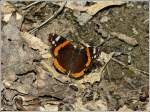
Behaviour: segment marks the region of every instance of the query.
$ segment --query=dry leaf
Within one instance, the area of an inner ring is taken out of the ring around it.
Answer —
[[[123,107],[118,110],[118,112],[133,112],[133,110],[129,109],[125,104]]]
[[[44,107],[46,111],[56,111],[54,112],[58,111],[58,105],[45,104]]]
[[[77,22],[78,21],[80,25],[83,25],[93,17],[93,15],[97,14],[96,13],[104,8],[109,7],[107,6],[117,5],[121,5],[126,2],[115,0],[111,0],[113,1],[91,1],[96,3],[92,4],[94,5],[86,6],[87,1],[68,1],[66,5],[64,6],[69,8],[73,10],[74,10],[74,16],[78,17],[77,18]],[[63,4],[62,0],[61,2],[51,2],[60,6],[64,5]],[[81,12],[83,13],[80,13]]]
[[[4,15],[3,14],[3,19],[2,20],[6,22],[8,22],[10,18],[12,15],[12,14],[15,10],[15,9],[12,5],[7,2],[4,2],[2,6],[1,10]],[[20,15],[20,14],[16,12],[16,20],[21,20],[22,19],[22,15]]]
[[[137,45],[138,43],[136,39],[128,36],[124,34],[113,32],[110,34],[125,42],[133,46]]]
[[[56,70],[53,65],[52,60],[51,58],[50,61],[47,62],[49,63],[48,65],[45,61],[41,61],[41,63],[39,64],[41,64],[43,68],[42,67],[42,72],[44,72],[48,71],[51,76],[52,77],[58,80],[63,83],[64,83],[70,80],[70,78],[68,77],[66,77],[66,75],[60,73],[56,71]],[[44,77],[42,78],[43,80],[45,76],[44,75],[40,77]],[[41,73],[40,73],[41,75],[43,74]],[[43,69],[44,69],[44,70],[43,71]],[[44,71],[45,70],[47,71]]]
[[[15,11],[15,9],[10,3],[6,2],[4,2],[1,8],[2,13],[6,14],[11,13]]]
[[[3,21],[8,22],[12,14],[13,13],[8,13],[10,14],[4,14]]]
[[[82,3],[87,1],[69,1],[68,3],[67,1],[66,7],[67,7],[74,10],[82,11],[86,11],[86,7],[84,6],[85,2],[84,4]]]
[[[53,66],[52,63],[50,63],[49,61],[50,65],[43,61],[42,60],[40,64],[44,67],[46,68],[49,73],[49,75],[50,73],[52,77],[56,78],[61,74],[57,72]],[[43,72],[39,74],[42,75],[44,75],[42,73],[46,74],[44,73],[46,72],[41,69],[42,71]],[[43,77],[45,76],[40,76]],[[50,61],[52,62],[52,60]]]
[[[106,111],[107,109],[107,103],[101,100],[88,102],[89,103],[83,104],[83,103],[81,99],[82,98],[78,98],[76,103],[75,104],[75,111]]]
[[[66,7],[76,11],[86,11],[86,6],[85,8],[86,1],[68,1],[66,5],[64,6]],[[63,1],[59,1],[55,2],[51,2],[54,4],[58,4],[56,5],[62,6],[63,5]]]
[[[82,100],[79,96],[79,99],[78,97],[75,103],[75,112],[78,111],[88,111],[84,106],[82,102]]]
[[[3,21],[8,22],[9,21],[11,16],[12,16],[12,13],[8,13],[10,14],[4,14]],[[22,19],[22,15],[21,15],[18,13],[16,13],[16,20],[21,20]]]
[[[101,1],[95,2],[97,3],[93,5],[88,7],[87,8],[86,12],[90,15],[95,15],[97,12],[106,7],[114,5],[121,5],[125,2],[122,1],[114,0],[110,1]]]
[[[28,44],[30,48],[31,46],[31,48],[39,50],[39,52],[42,56],[44,58],[48,58],[53,57],[49,54],[51,53],[48,53],[49,46],[45,44],[38,38],[26,32],[21,32],[21,36]]]
[[[121,5],[126,2],[115,0],[111,0],[113,1],[95,1],[95,4],[88,6],[86,6],[86,2],[88,1],[68,1],[66,5],[64,6],[67,7],[73,10],[78,11],[84,11],[88,13],[90,15],[95,15],[97,12],[106,7],[114,5]],[[63,3],[64,2],[53,2],[53,3],[61,6]]]
[[[100,60],[106,63],[109,61],[112,56],[113,53],[108,54],[104,52],[101,52],[101,55],[99,57]]]
[[[90,82],[92,84],[97,81],[100,81],[101,75],[100,70],[102,69],[98,70],[96,70],[98,71],[94,73],[90,73],[89,75],[84,76],[84,78],[83,78],[77,82],[81,83],[79,85],[81,88],[82,83]]]
[[[29,94],[29,93],[31,90],[31,85],[27,84],[15,83],[17,84],[12,85],[12,87],[11,88],[16,90],[21,93],[25,94]]]
[[[103,100],[97,100],[99,101],[94,101],[88,102],[86,105],[85,103],[85,107],[89,110],[94,111],[107,111],[107,102],[101,101]]]

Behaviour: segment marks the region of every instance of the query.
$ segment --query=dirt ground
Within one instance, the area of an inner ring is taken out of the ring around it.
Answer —
[[[38,38],[44,44],[50,46],[48,39],[50,33],[54,33],[63,36],[77,44],[86,43],[86,45],[94,46],[100,48],[99,57],[102,56],[102,52],[109,56],[113,51],[114,55],[110,59],[106,66],[104,62],[99,58],[93,60],[92,66],[88,70],[80,79],[75,79],[63,74],[55,72],[60,75],[57,77],[53,77],[52,74],[42,63],[50,64],[49,58],[43,58],[40,53],[39,49],[33,47],[20,36],[20,32],[29,32],[54,14],[60,7],[60,5],[49,2],[41,2],[26,8],[24,8],[33,2],[21,2],[9,2],[15,11],[9,21],[5,21],[5,16],[7,16],[7,11],[2,12],[2,39],[2,56],[1,61],[2,71],[1,106],[3,111],[13,111],[17,110],[24,111],[46,110],[53,111],[103,111],[107,110],[112,111],[148,111],[149,93],[149,41],[149,2],[127,2],[120,5],[115,5],[106,7],[96,13],[85,23],[81,22],[85,16],[80,17],[82,11],[76,11],[66,7],[54,18],[35,32],[32,35]],[[14,15],[17,11],[22,17],[22,19],[18,21],[14,19]],[[87,2],[88,6],[93,5],[95,2]],[[37,47],[41,47],[38,43],[33,43]],[[125,40],[120,38],[121,33],[121,37],[125,36]],[[46,51],[50,54],[50,48]],[[103,72],[99,72],[103,68]],[[89,79],[85,78],[87,77],[92,77]],[[99,78],[94,79],[95,77]]]

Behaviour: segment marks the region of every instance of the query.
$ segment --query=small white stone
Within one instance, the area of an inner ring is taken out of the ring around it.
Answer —
[[[132,28],[133,33],[136,35],[138,34],[138,30],[137,32],[136,28]]]
[[[123,18],[118,19],[121,21],[123,21]]]
[[[100,20],[101,23],[109,22],[108,21],[110,18],[106,16],[103,16]]]
[[[140,5],[138,5],[137,8],[140,9],[143,7]]]
[[[6,88],[10,88],[12,84],[12,82],[5,80],[1,81],[3,82],[3,84]]]

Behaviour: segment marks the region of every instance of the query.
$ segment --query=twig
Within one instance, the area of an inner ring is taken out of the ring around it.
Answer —
[[[114,58],[111,59],[116,62],[125,67],[126,65],[126,64]]]
[[[109,67],[107,64],[106,71],[107,69],[108,79],[110,83],[111,81],[110,75],[111,77]]]
[[[111,32],[111,35],[114,37],[116,37],[120,40],[125,42],[130,45],[134,46],[138,45],[138,43],[136,39],[134,38],[132,38],[124,34],[115,32]]]
[[[49,18],[40,25],[37,27],[29,31],[29,33],[34,33],[36,31],[48,22],[57,16],[63,9],[67,2],[67,0],[65,0],[63,5],[57,10],[59,11],[57,11]]]
[[[149,18],[145,20],[144,19],[143,23],[149,22]]]
[[[135,91],[136,89],[136,88],[132,83],[130,79],[126,78],[124,78],[124,81],[130,85],[128,86],[131,86]]]
[[[114,58],[111,58],[112,60],[127,68],[131,70],[137,71],[146,75],[147,77],[149,74],[149,73],[145,71],[138,69],[134,67],[129,66],[122,62]]]
[[[24,10],[28,8],[41,2],[42,1],[36,1],[38,2],[34,2],[30,4],[23,8],[22,9]]]
[[[147,51],[149,51],[149,49],[147,48],[143,48]]]
[[[150,74],[147,72],[133,67],[130,69],[133,69],[144,74],[148,76]]]

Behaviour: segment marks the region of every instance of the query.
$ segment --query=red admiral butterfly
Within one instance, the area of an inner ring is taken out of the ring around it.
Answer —
[[[97,57],[96,52],[97,54],[97,49],[93,47],[87,47],[83,45],[82,46],[78,45],[74,45],[71,41],[61,36],[59,36],[56,34],[50,34],[49,36],[49,40],[52,46],[51,49],[52,54],[54,57],[53,64],[56,70],[64,74],[70,74],[68,75],[74,78],[79,78],[84,75],[84,73],[90,66],[93,60],[93,59]]]

